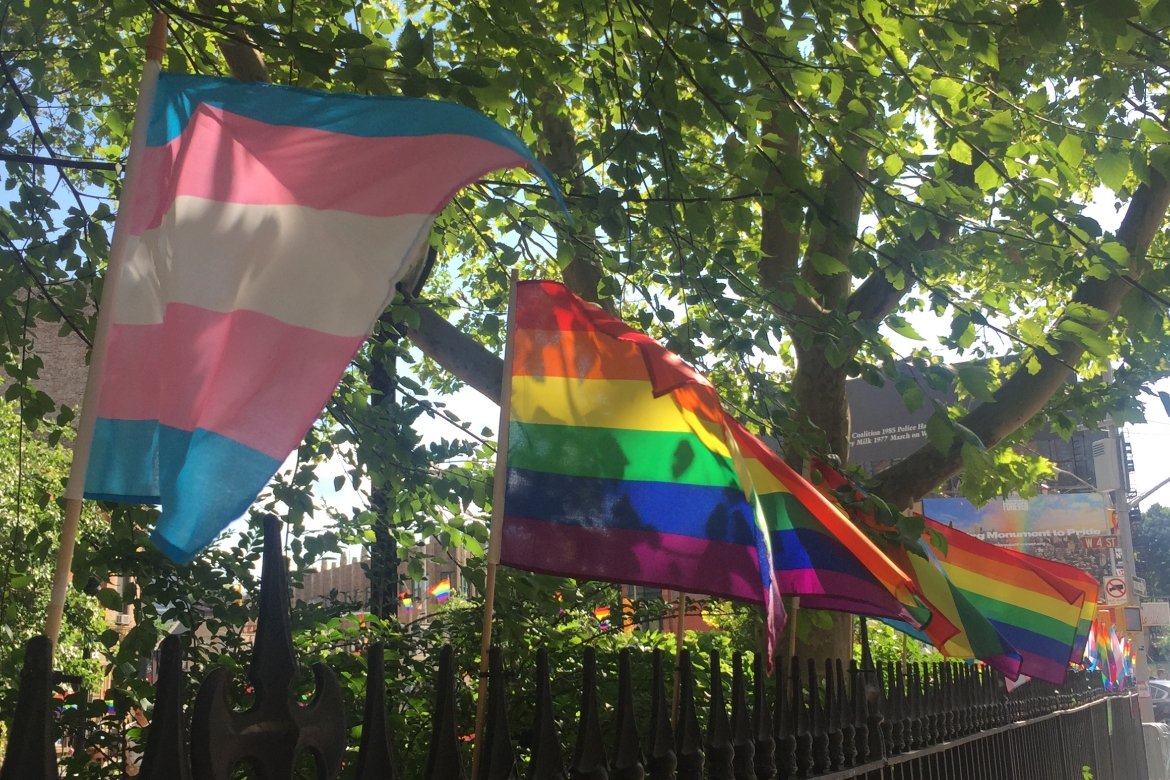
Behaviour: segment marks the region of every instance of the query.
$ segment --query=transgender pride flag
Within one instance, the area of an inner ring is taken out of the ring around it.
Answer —
[[[327,94],[209,77],[161,75],[149,117],[145,148],[139,150],[134,191],[127,194],[119,230],[125,230],[125,253],[112,265],[102,313],[106,326],[100,373],[93,378],[97,416],[84,484],[87,498],[162,504],[154,540],[175,561],[186,562],[247,509],[319,415],[350,360],[395,292],[395,285],[425,252],[433,220],[460,188],[495,169],[537,165],[518,137],[483,116],[458,105],[423,100]]]

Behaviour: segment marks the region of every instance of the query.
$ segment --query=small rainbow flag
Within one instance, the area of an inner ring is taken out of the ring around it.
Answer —
[[[595,618],[599,623],[599,628],[604,631],[610,628],[609,618],[611,614],[611,608],[608,606],[602,606],[595,608],[594,613]]]
[[[429,591],[432,597],[439,603],[443,603],[450,598],[451,592],[450,578],[444,578],[435,585],[431,587]]]
[[[400,602],[404,611],[408,613],[412,611],[413,607],[413,600],[409,592],[404,591],[400,595]]]

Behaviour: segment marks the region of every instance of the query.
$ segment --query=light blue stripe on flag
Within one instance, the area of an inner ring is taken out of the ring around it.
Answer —
[[[86,498],[137,503],[162,503],[163,510],[151,538],[167,556],[184,565],[217,537],[224,527],[223,518],[241,518],[280,466],[280,461],[219,434],[201,429],[187,432],[152,421],[99,419],[95,427],[94,444],[87,474]],[[92,485],[102,485],[102,492],[87,489]]]

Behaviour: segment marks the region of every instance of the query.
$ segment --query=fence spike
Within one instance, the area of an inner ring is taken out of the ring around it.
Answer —
[[[183,714],[183,688],[182,649],[179,637],[173,634],[168,636],[161,642],[155,700],[151,722],[139,775],[140,780],[190,780],[191,772]]]
[[[683,649],[678,656],[679,670],[679,705],[678,720],[675,726],[675,742],[678,765],[677,780],[703,780],[704,756],[694,698],[693,668],[688,650]]]
[[[870,752],[869,710],[865,674],[861,671],[856,662],[851,660],[850,664],[851,694],[851,716],[854,732],[854,764],[863,764],[869,760]]]
[[[274,515],[265,516],[259,613],[248,678],[255,692],[252,706],[244,712],[236,711],[230,701],[231,673],[225,668],[214,669],[200,686],[191,718],[191,750],[192,772],[195,777],[219,780],[229,778],[235,766],[245,762],[253,764],[259,776],[290,777],[302,753],[313,754],[320,777],[332,777],[338,773],[345,750],[347,732],[344,704],[337,675],[323,663],[313,664],[314,692],[306,707],[296,703],[293,698],[297,664],[292,645],[287,572],[281,541],[280,522]]]
[[[866,673],[866,697],[872,691],[873,697],[871,705],[867,698],[869,745],[867,760],[872,761],[886,758],[891,754],[892,734],[892,724],[886,717],[889,707],[882,678],[882,672],[878,667]]]
[[[776,776],[775,740],[773,732],[773,724],[772,711],[768,705],[766,691],[765,656],[755,652],[753,659],[753,683],[754,687],[752,728],[754,743],[754,761],[757,780],[773,780]]]
[[[836,677],[834,671],[834,666],[831,659],[825,657],[824,664],[824,712],[823,719],[827,736],[826,754],[828,761],[828,768],[832,770],[840,770],[844,764],[843,740],[841,714],[837,706],[836,691]]]
[[[756,780],[755,759],[755,745],[752,732],[752,724],[748,714],[746,688],[743,665],[743,654],[739,651],[733,655],[733,675],[732,684],[730,728],[732,754],[733,774],[734,780]]]
[[[797,743],[792,718],[792,705],[790,701],[790,692],[788,667],[783,659],[778,659],[776,666],[776,695],[774,704],[777,765],[777,777],[783,780],[796,777],[798,770],[796,755]]]
[[[884,710],[886,729],[885,737],[887,749],[890,755],[895,755],[904,751],[904,728],[902,712],[902,702],[896,670],[896,664],[890,660],[885,666],[885,681],[884,692],[885,706]]]
[[[17,703],[9,734],[4,764],[0,771],[0,780],[56,780],[58,776],[52,733],[51,703],[52,699],[52,642],[45,636],[39,635],[29,639],[25,646],[24,664],[21,669]]]
[[[425,780],[462,780],[465,776],[458,746],[455,711],[455,681],[453,651],[450,645],[445,645],[440,652],[439,666],[436,678],[436,696],[429,750],[424,776]]]
[[[632,676],[631,671],[631,650],[625,647],[619,655],[619,682],[617,715],[613,767],[613,780],[642,780],[645,776],[645,763],[640,744],[634,713]]]
[[[923,689],[924,701],[927,707],[929,730],[928,744],[937,744],[944,739],[943,710],[943,695],[940,683],[940,666],[938,662],[923,665],[929,672],[924,680]]]
[[[807,662],[808,670],[808,678],[809,722],[812,734],[812,768],[817,773],[822,773],[828,771],[830,762],[829,757],[829,741],[826,725],[826,713],[821,700],[816,661],[810,658]]]
[[[569,770],[570,780],[609,780],[609,765],[600,729],[596,687],[597,683],[596,652],[594,648],[588,646],[585,650],[582,677],[582,693],[578,734],[573,757]]]
[[[396,780],[399,776],[393,757],[392,740],[386,715],[385,692],[384,647],[380,642],[367,647],[366,693],[361,737],[356,765],[356,780]]]
[[[493,646],[489,652],[489,681],[487,709],[487,717],[485,722],[484,747],[482,752],[477,780],[518,780],[518,769],[515,753],[509,735],[503,665],[501,652],[499,646]],[[481,737],[477,733],[476,740]]]
[[[917,661],[907,664],[904,673],[904,684],[906,692],[907,736],[906,742],[908,750],[915,750],[923,745],[923,720],[922,716],[919,667]]]
[[[942,732],[944,741],[953,741],[958,735],[958,727],[957,710],[955,698],[956,688],[955,690],[954,664],[950,662],[941,662],[940,667],[940,683],[942,715]]]
[[[734,750],[731,739],[731,731],[725,704],[722,682],[722,673],[719,651],[713,650],[709,654],[710,664],[710,698],[705,743],[707,769],[710,780],[734,780]]]
[[[855,741],[856,735],[852,715],[852,711],[846,692],[844,665],[841,659],[837,658],[834,665],[835,669],[835,702],[836,726],[841,735],[841,767],[854,765],[857,753]]]
[[[796,771],[793,777],[806,777],[813,766],[812,752],[813,738],[811,731],[809,718],[805,711],[804,692],[801,679],[800,662],[798,657],[793,655],[791,669],[791,682],[792,694],[790,717],[792,731],[796,741],[795,748]]]
[[[556,726],[553,711],[548,654],[547,648],[542,646],[537,652],[536,665],[537,694],[533,730],[534,734],[531,759],[529,763],[528,780],[566,780],[563,755],[559,733]]]
[[[677,767],[677,760],[672,729],[664,687],[663,652],[659,649],[655,649],[653,655],[650,726],[649,728],[647,754],[648,758],[647,766],[652,780],[673,780]]]

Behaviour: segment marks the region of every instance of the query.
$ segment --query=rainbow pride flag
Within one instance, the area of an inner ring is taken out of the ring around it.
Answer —
[[[816,606],[872,613],[906,614],[901,600],[914,604],[909,579],[852,524],[766,446],[726,414],[711,384],[677,357],[646,336],[553,282],[521,282],[513,315],[511,400],[502,524],[502,563],[538,572],[676,589],[766,604],[773,623],[781,616],[780,591],[817,600]]]
[[[1077,598],[1076,593],[1080,593],[1081,609],[1069,662],[1080,663],[1090,640],[1090,630],[1096,617],[1100,584],[1096,577],[1074,566],[1025,554],[1009,548],[1000,548],[1005,552],[1033,569],[1037,574],[1045,578],[1055,590],[1071,600]]]
[[[101,375],[95,377],[97,417],[85,483],[86,497],[126,502],[161,503],[162,513],[152,538],[175,561],[186,562],[247,509],[317,418],[351,358],[395,292],[395,285],[425,253],[433,220],[460,188],[495,169],[537,165],[518,138],[482,115],[454,104],[410,99],[340,95],[198,76],[162,75],[152,107],[133,192],[127,193],[123,220],[128,250],[112,268],[101,316],[110,320]]]
[[[915,589],[910,577],[866,537],[841,509],[786,464],[780,456],[735,420],[728,422],[750,474],[751,485],[769,530],[776,578],[781,594],[799,596],[801,607],[839,611],[882,618],[895,618],[921,625],[931,618]]]
[[[771,605],[768,614],[780,618],[767,539],[737,475],[733,444],[717,394],[707,380],[657,343],[554,282],[519,282],[513,317],[511,397],[502,524],[501,562],[514,567],[557,575],[670,588]]]
[[[440,605],[450,598],[452,590],[449,578],[444,578],[429,589],[430,594]]]
[[[954,585],[991,624],[1020,657],[1020,674],[1058,684],[1063,683],[1077,638],[1086,592],[1059,577],[1051,576],[1035,557],[1009,551],[927,518],[923,543],[927,553]],[[935,534],[945,540],[945,546],[935,544]]]
[[[1010,679],[1017,679],[1021,673],[1022,660],[1018,652],[1000,633],[992,623],[970,600],[965,592],[954,584],[938,562],[937,557],[927,553],[924,545],[916,550],[890,549],[890,555],[912,576],[917,588],[923,593],[933,618],[920,629],[903,622],[886,620],[890,625],[922,641],[932,645],[948,657],[981,660]]]

